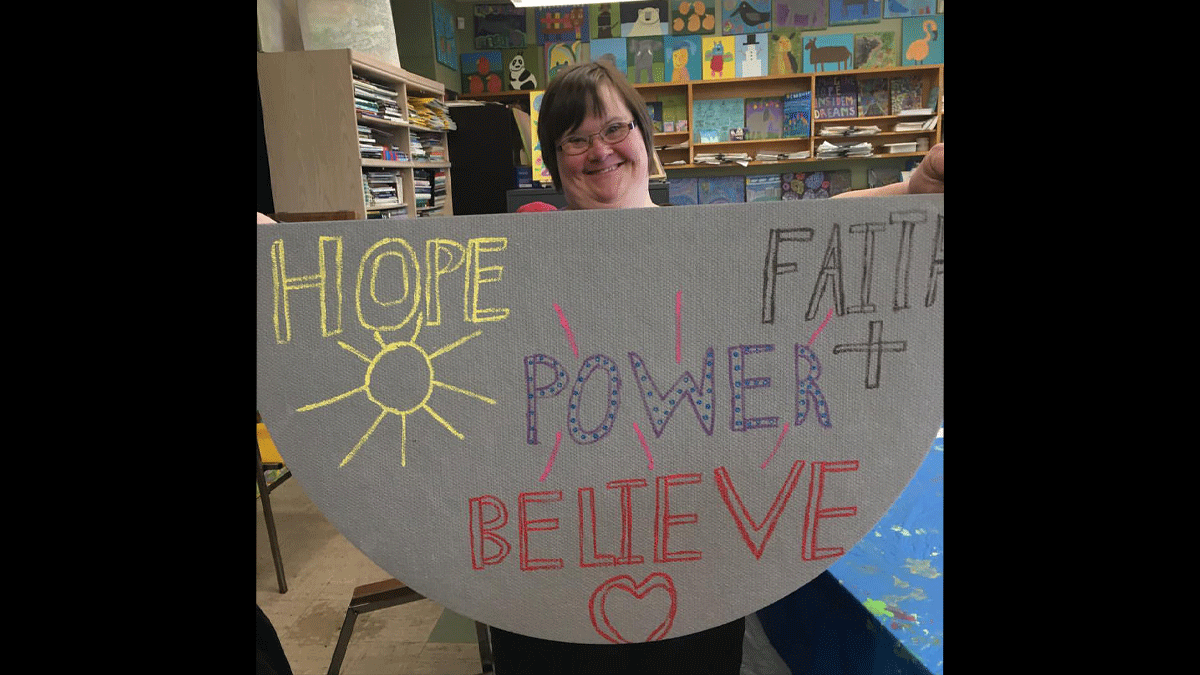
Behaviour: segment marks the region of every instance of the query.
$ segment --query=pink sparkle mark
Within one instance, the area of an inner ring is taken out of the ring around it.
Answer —
[[[778,439],[774,449],[768,458],[763,463],[760,468],[765,469],[780,447],[784,436],[788,433],[789,427],[789,423],[785,422],[783,429]]]
[[[574,356],[578,359],[578,351],[574,337],[567,320],[562,310],[558,304],[554,303],[553,305],[562,326],[565,332],[570,345],[573,351]]]
[[[821,325],[819,326],[811,337],[807,345],[809,347],[811,347],[816,338],[825,327],[831,318],[836,308],[831,307]]]
[[[539,479],[539,482],[544,482],[551,469],[557,454],[561,440],[561,430],[556,433],[556,441],[548,462],[544,470]]]
[[[675,316],[676,342],[676,360],[677,364],[681,363],[681,322],[682,300],[682,291],[677,291],[676,299]]]
[[[641,431],[636,422],[633,422],[633,426],[647,458],[648,460],[650,470],[654,470],[654,461],[651,452]]]

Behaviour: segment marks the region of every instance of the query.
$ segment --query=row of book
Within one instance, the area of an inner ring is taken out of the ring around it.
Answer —
[[[414,162],[447,162],[447,155],[442,133],[436,132],[426,132],[410,130],[410,152]]]
[[[399,122],[404,122],[404,115],[398,104],[398,92],[385,86],[368,80],[355,73],[353,77],[355,111],[366,117]]]
[[[814,95],[813,118],[822,119],[900,115],[911,112],[931,113],[936,110],[937,86],[926,92],[921,79],[913,76],[881,77],[875,78],[847,76],[834,76],[817,79]]]
[[[391,208],[404,206],[403,195],[400,178],[397,171],[364,170],[362,174],[364,202],[368,210],[373,209]]]
[[[802,138],[810,136],[812,113],[812,92],[802,91],[775,97],[730,98],[693,101],[692,120],[693,142],[701,143],[782,138]]]
[[[669,201],[675,205],[688,205],[828,198],[850,189],[850,170],[795,172],[741,176],[668,178]]]
[[[419,216],[439,215],[445,204],[446,194],[446,170],[442,168],[434,168],[430,169],[414,169],[414,193],[415,207]]]
[[[372,128],[362,125],[357,125],[357,130],[360,153],[363,158],[405,162],[410,160],[406,152],[396,145],[396,134]]]

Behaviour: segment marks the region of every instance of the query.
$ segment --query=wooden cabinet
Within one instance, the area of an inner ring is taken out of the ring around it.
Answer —
[[[720,80],[703,80],[684,83],[658,83],[633,85],[647,102],[660,101],[664,98],[686,94],[689,128],[684,132],[655,132],[655,144],[666,171],[715,167],[719,165],[695,162],[696,155],[707,153],[745,153],[751,160],[747,168],[770,164],[801,164],[815,162],[864,161],[903,157],[922,157],[930,147],[942,141],[943,64],[936,65],[818,72]],[[859,81],[874,79],[912,77],[921,83],[922,95],[926,100],[936,88],[937,104],[930,115],[902,116],[896,114],[812,119],[809,137],[759,139],[700,143],[693,142],[695,126],[694,103],[703,100],[779,97],[798,91],[812,92],[814,109],[819,87],[833,77],[852,77]],[[849,141],[870,143],[875,151],[870,157],[818,158],[818,149],[824,139],[838,144]],[[879,127],[879,132],[870,135],[840,136],[822,136],[821,132],[831,126]],[[759,161],[758,154],[761,150],[809,153],[805,159]],[[925,119],[936,118],[932,129],[895,132],[896,122]],[[505,92],[464,97],[484,100],[517,101],[528,92]],[[927,150],[889,154],[886,144],[917,142]]]
[[[350,211],[359,219],[453,214],[447,129],[422,126],[410,113],[410,105],[426,98],[444,102],[445,86],[370,56],[347,49],[298,52],[259,53],[257,67],[275,211],[300,213]],[[377,86],[376,91],[395,92],[393,120],[362,113],[356,103],[356,78]],[[359,143],[363,137],[389,139],[392,146],[405,154],[404,160],[364,157]],[[419,134],[441,148],[438,161],[419,161],[413,150]],[[435,193],[433,203],[418,204],[418,192],[425,181],[444,190],[444,195]],[[385,193],[390,182],[395,196]],[[384,194],[384,199],[372,199],[371,194]]]

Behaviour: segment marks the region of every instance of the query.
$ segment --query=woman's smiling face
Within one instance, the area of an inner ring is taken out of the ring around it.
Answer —
[[[635,126],[623,140],[610,146],[598,134],[612,124],[635,122],[635,118],[612,87],[604,83],[598,92],[601,109],[599,114],[591,114],[576,128],[569,131],[558,140],[559,146],[569,137],[586,137],[592,134],[590,147],[579,155],[570,155],[557,146],[558,169],[565,199],[570,209],[632,208],[653,205],[645,203],[648,192],[648,155],[641,135]]]

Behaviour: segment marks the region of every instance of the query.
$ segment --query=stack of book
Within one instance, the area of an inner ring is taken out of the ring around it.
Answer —
[[[937,120],[936,115],[923,121],[903,122],[896,123],[893,130],[898,132],[913,131],[924,131],[936,129]]]
[[[408,110],[411,122],[425,128],[439,131],[456,130],[456,125],[449,113],[449,109],[444,102],[436,98],[416,97],[409,96],[408,101]]]
[[[398,176],[395,172],[385,171],[363,171],[363,184],[365,205],[370,209],[389,207],[398,207],[403,206],[402,197],[400,193]]]
[[[425,216],[440,215],[445,204],[446,186],[446,169],[438,168],[436,169],[414,169],[414,187],[416,206],[418,216]]]
[[[368,212],[367,219],[394,219],[405,218],[407,214],[407,208],[405,207],[377,210]]]
[[[720,164],[737,163],[746,166],[751,159],[747,153],[743,152],[735,153],[697,153],[694,157],[694,163],[699,164]]]
[[[358,75],[354,75],[354,102],[356,111],[363,116],[400,122],[404,121],[403,114],[397,102],[398,92],[383,86],[369,81]]]
[[[817,149],[817,158],[863,157],[872,155],[873,151],[871,143],[834,144],[824,140]]]
[[[424,132],[411,130],[410,134],[411,152],[415,161],[446,162],[446,151],[441,133],[435,132]]]
[[[850,136],[873,135],[880,133],[881,129],[877,126],[835,126],[831,125],[822,127],[820,135],[825,136]]]
[[[755,161],[764,162],[772,162],[785,161],[799,159],[806,159],[810,157],[810,152],[805,150],[763,149],[757,151],[755,157]]]

